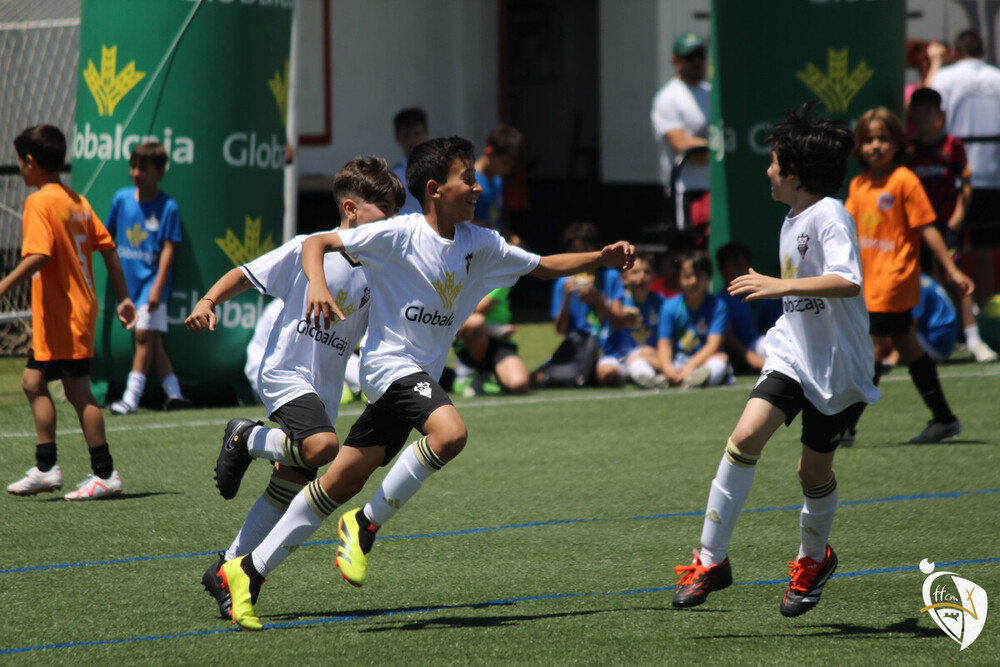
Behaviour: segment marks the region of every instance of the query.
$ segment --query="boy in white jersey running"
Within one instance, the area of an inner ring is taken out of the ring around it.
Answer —
[[[455,334],[484,295],[494,288],[511,285],[524,273],[547,279],[605,266],[630,268],[635,248],[622,241],[597,251],[540,257],[507,244],[497,232],[469,224],[481,189],[475,178],[473,144],[464,138],[452,137],[430,140],[412,149],[406,170],[408,190],[421,202],[423,213],[400,216],[390,221],[314,236],[303,244],[303,268],[310,281],[306,315],[318,326],[336,324],[345,315],[329,291],[323,269],[323,253],[348,251],[367,267],[372,295],[369,334],[362,353],[362,389],[370,401],[327,471],[298,494],[271,533],[249,555],[226,563],[221,572],[232,599],[232,619],[248,630],[263,627],[253,610],[263,580],[298,546],[311,536],[337,507],[355,495],[378,467],[389,463],[402,448],[412,427],[424,435],[403,451],[369,504],[344,515],[340,521],[337,563],[346,580],[359,587],[363,582],[375,531],[419,490],[426,479],[460,453],[468,439],[465,425],[445,391],[437,383]]]
[[[676,566],[675,573],[681,574],[672,603],[676,608],[702,605],[710,592],[724,589],[733,582],[727,550],[735,524],[751,486],[756,464],[766,443],[783,422],[786,426],[802,411],[802,451],[798,466],[805,501],[800,515],[801,539],[797,557],[789,563],[791,580],[780,605],[780,613],[791,618],[813,609],[839,561],[828,542],[838,497],[832,463],[839,442],[864,405],[876,402],[880,395],[874,385],[873,350],[868,333],[868,316],[861,290],[860,256],[853,220],[839,201],[833,198],[842,185],[853,144],[851,133],[838,121],[808,117],[810,104],[797,113],[789,112],[768,138],[772,159],[767,171],[773,198],[791,207],[780,231],[781,279],[750,272],[733,280],[728,291],[747,300],[782,298],[784,312],[765,339],[766,361],[760,377],[729,440],[710,490],[701,537],[702,546],[690,566]]]
[[[309,283],[300,266],[304,234],[272,251],[223,275],[208,291],[185,322],[191,332],[216,329],[215,306],[252,287],[284,303],[269,334],[258,372],[259,392],[268,416],[282,428],[264,428],[261,422],[243,418],[229,420],[216,467],[216,483],[224,499],[236,496],[242,477],[253,458],[264,458],[276,463],[268,487],[253,506],[231,546],[202,576],[203,587],[217,600],[221,616],[230,617],[230,599],[217,573],[224,562],[250,552],[272,529],[295,496],[338,452],[338,439],[333,425],[338,415],[346,365],[367,326],[370,297],[367,274],[360,264],[345,253],[325,255],[323,268],[346,319],[328,330],[313,326],[306,317],[306,294]],[[335,176],[333,190],[341,216],[340,230],[346,230],[396,214],[406,195],[401,182],[381,157],[363,157],[348,162]]]

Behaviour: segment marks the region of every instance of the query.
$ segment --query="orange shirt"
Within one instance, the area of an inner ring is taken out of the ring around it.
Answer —
[[[97,297],[93,285],[92,252],[115,248],[112,238],[85,198],[61,184],[47,184],[26,199],[24,209],[22,258],[35,253],[45,255],[50,259],[32,278],[32,304],[33,350],[36,361],[91,358],[94,353],[94,341],[98,311]]]
[[[845,206],[855,220],[858,234],[865,300],[869,312],[890,313],[904,311],[918,306],[920,285],[919,253],[921,241],[920,227],[933,222],[936,218],[933,208],[916,175],[906,167],[897,167],[888,177],[873,181],[869,172],[859,175],[852,180]]]

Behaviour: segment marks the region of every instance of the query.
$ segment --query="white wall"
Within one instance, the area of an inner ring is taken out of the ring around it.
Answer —
[[[677,35],[687,31],[693,31],[707,37],[709,20],[695,17],[696,12],[708,12],[711,0],[600,0],[600,96],[602,173],[604,182],[654,183],[659,181],[659,153],[649,116],[652,100],[658,89],[675,74],[671,59],[672,42]]]
[[[401,107],[422,106],[428,113],[431,136],[457,134],[472,139],[479,146],[498,117],[498,10],[496,0],[331,0],[332,121],[332,145],[299,147],[297,167],[300,177],[318,174],[332,175],[348,160],[359,154],[383,155],[392,165],[401,155],[393,139],[392,118]],[[301,74],[303,93],[295,99],[304,132],[315,132],[319,127],[317,107],[320,45],[314,41],[321,32],[308,26],[304,29]],[[303,0],[305,16],[318,16],[318,0]]]

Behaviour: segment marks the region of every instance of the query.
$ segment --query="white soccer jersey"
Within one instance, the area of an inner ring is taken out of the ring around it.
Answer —
[[[258,375],[259,391],[268,415],[294,398],[310,393],[316,393],[322,401],[332,424],[336,421],[340,405],[346,364],[367,326],[370,298],[367,273],[363,267],[340,253],[328,253],[324,258],[324,270],[330,290],[347,319],[327,329],[317,328],[305,319],[307,280],[301,266],[301,247],[306,235],[300,235],[274,250],[240,267],[243,273],[260,292],[283,299],[284,305],[269,335]]]
[[[370,401],[377,401],[394,381],[413,373],[426,372],[437,381],[443,369],[453,337],[484,295],[496,288],[512,285],[521,276],[538,266],[539,256],[508,245],[496,232],[467,223],[458,223],[453,240],[443,238],[429,226],[422,214],[410,214],[337,232],[346,249],[366,266],[372,292],[369,333],[362,354],[361,382],[363,391]]]
[[[881,395],[873,384],[874,366],[874,348],[868,333],[868,315],[863,295],[847,298],[784,296],[782,316],[768,332],[765,341],[766,360],[763,372],[778,371],[797,380],[803,388],[805,398],[823,414],[837,414],[856,402],[875,403]],[[786,217],[780,233],[781,278],[802,278],[833,274],[861,287],[862,278],[856,228],[853,220],[839,200],[824,198],[795,217]]]

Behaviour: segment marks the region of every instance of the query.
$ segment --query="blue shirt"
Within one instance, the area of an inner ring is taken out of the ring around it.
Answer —
[[[163,192],[150,202],[137,202],[136,197],[136,187],[121,188],[115,195],[105,225],[115,241],[131,298],[137,307],[147,304],[149,293],[158,273],[160,256],[165,240],[180,244],[182,236],[178,205],[174,199]],[[166,303],[171,293],[172,271],[167,274],[161,301]]]
[[[603,344],[606,340],[610,330],[610,326],[606,321],[600,320],[597,314],[590,305],[579,300],[575,291],[569,297],[569,319],[567,331],[580,331],[596,337]],[[613,269],[601,268],[596,271],[594,284],[598,292],[604,295],[608,300],[621,300],[624,295],[624,288],[619,271]],[[577,279],[574,276],[558,278],[553,284],[551,314],[553,321],[557,318],[561,309],[566,281]]]
[[[637,348],[644,345],[656,348],[659,335],[659,324],[662,307],[667,297],[651,291],[643,304],[637,304],[630,290],[625,290],[623,300],[623,306],[638,308],[641,320],[639,327],[633,328],[620,328],[611,331],[606,342],[604,350],[606,354],[623,358]]]
[[[957,337],[956,312],[945,290],[929,276],[921,275],[920,300],[918,306],[911,311],[917,322],[919,332],[941,357],[946,358],[950,356],[954,350]]]
[[[724,288],[719,295],[725,306],[728,321],[732,326],[734,334],[746,349],[752,350],[756,342],[761,336],[754,323],[755,315],[751,304],[743,301],[741,297],[731,295]]]
[[[724,335],[727,321],[724,302],[715,295],[706,294],[698,310],[694,312],[690,312],[684,300],[685,295],[681,294],[667,300],[663,305],[659,325],[659,338],[672,340],[674,354],[681,353],[690,356],[697,352],[706,342],[709,335]]]
[[[474,219],[488,222],[490,228],[496,231],[500,231],[503,209],[502,193],[503,189],[503,180],[501,176],[489,177],[477,170],[476,179],[482,188],[482,192],[479,197],[475,206]]]

